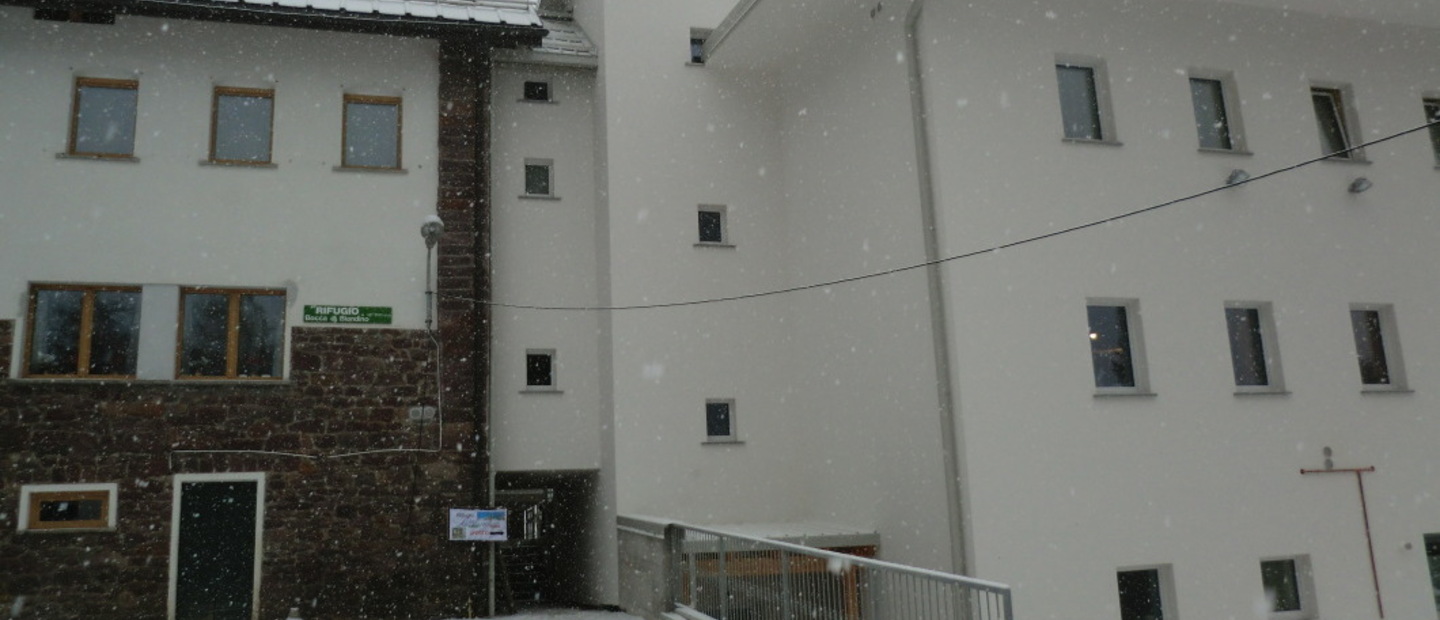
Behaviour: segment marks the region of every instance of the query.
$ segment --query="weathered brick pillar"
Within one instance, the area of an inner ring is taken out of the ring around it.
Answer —
[[[488,450],[489,417],[488,379],[490,371],[490,307],[475,301],[490,299],[490,241],[491,229],[489,148],[490,60],[488,47],[470,39],[443,39],[440,51],[440,156],[438,214],[447,225],[438,249],[439,332],[444,348],[442,387],[446,409],[458,418],[464,410],[472,413],[469,422],[470,435],[462,452],[475,454],[467,483],[474,507],[491,505],[488,486],[490,456]],[[489,587],[489,560],[486,546],[474,544],[475,589],[472,593],[472,608],[477,614],[488,611]]]

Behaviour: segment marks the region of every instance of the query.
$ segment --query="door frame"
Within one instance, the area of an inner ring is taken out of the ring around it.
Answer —
[[[177,599],[178,565],[182,492],[185,483],[198,482],[245,482],[252,481],[256,483],[256,511],[253,559],[254,570],[252,590],[252,619],[259,620],[259,611],[266,485],[265,472],[240,472],[236,473],[215,473],[175,474],[172,478],[172,505],[167,607],[167,618],[174,620],[176,616]]]

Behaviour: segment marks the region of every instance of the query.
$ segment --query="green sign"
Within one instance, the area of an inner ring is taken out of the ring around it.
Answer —
[[[392,307],[382,307],[344,306],[330,305],[306,305],[303,309],[303,323],[374,324],[387,325],[392,323]]]

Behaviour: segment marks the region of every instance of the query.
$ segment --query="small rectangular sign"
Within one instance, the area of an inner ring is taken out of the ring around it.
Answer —
[[[303,310],[303,323],[369,324],[388,325],[392,323],[392,307],[341,306],[337,305],[304,305]]]
[[[507,527],[507,510],[501,509],[477,510],[471,509],[449,509],[449,541],[504,541],[508,540]]]

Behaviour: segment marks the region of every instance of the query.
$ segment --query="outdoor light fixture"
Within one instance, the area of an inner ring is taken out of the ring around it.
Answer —
[[[444,229],[443,221],[436,215],[431,215],[426,217],[421,229],[421,234],[425,241],[427,249],[433,249],[437,244],[440,236]]]
[[[434,311],[434,291],[431,285],[431,254],[444,230],[444,223],[438,216],[433,214],[426,217],[421,228],[421,234],[427,249],[425,282],[426,290],[426,316],[425,323],[427,331],[431,331]]]
[[[1235,185],[1243,183],[1250,180],[1251,176],[1248,172],[1242,169],[1233,169],[1226,178],[1226,185]]]
[[[1374,185],[1367,177],[1358,177],[1349,185],[1348,190],[1351,193],[1358,194],[1368,190]]]

